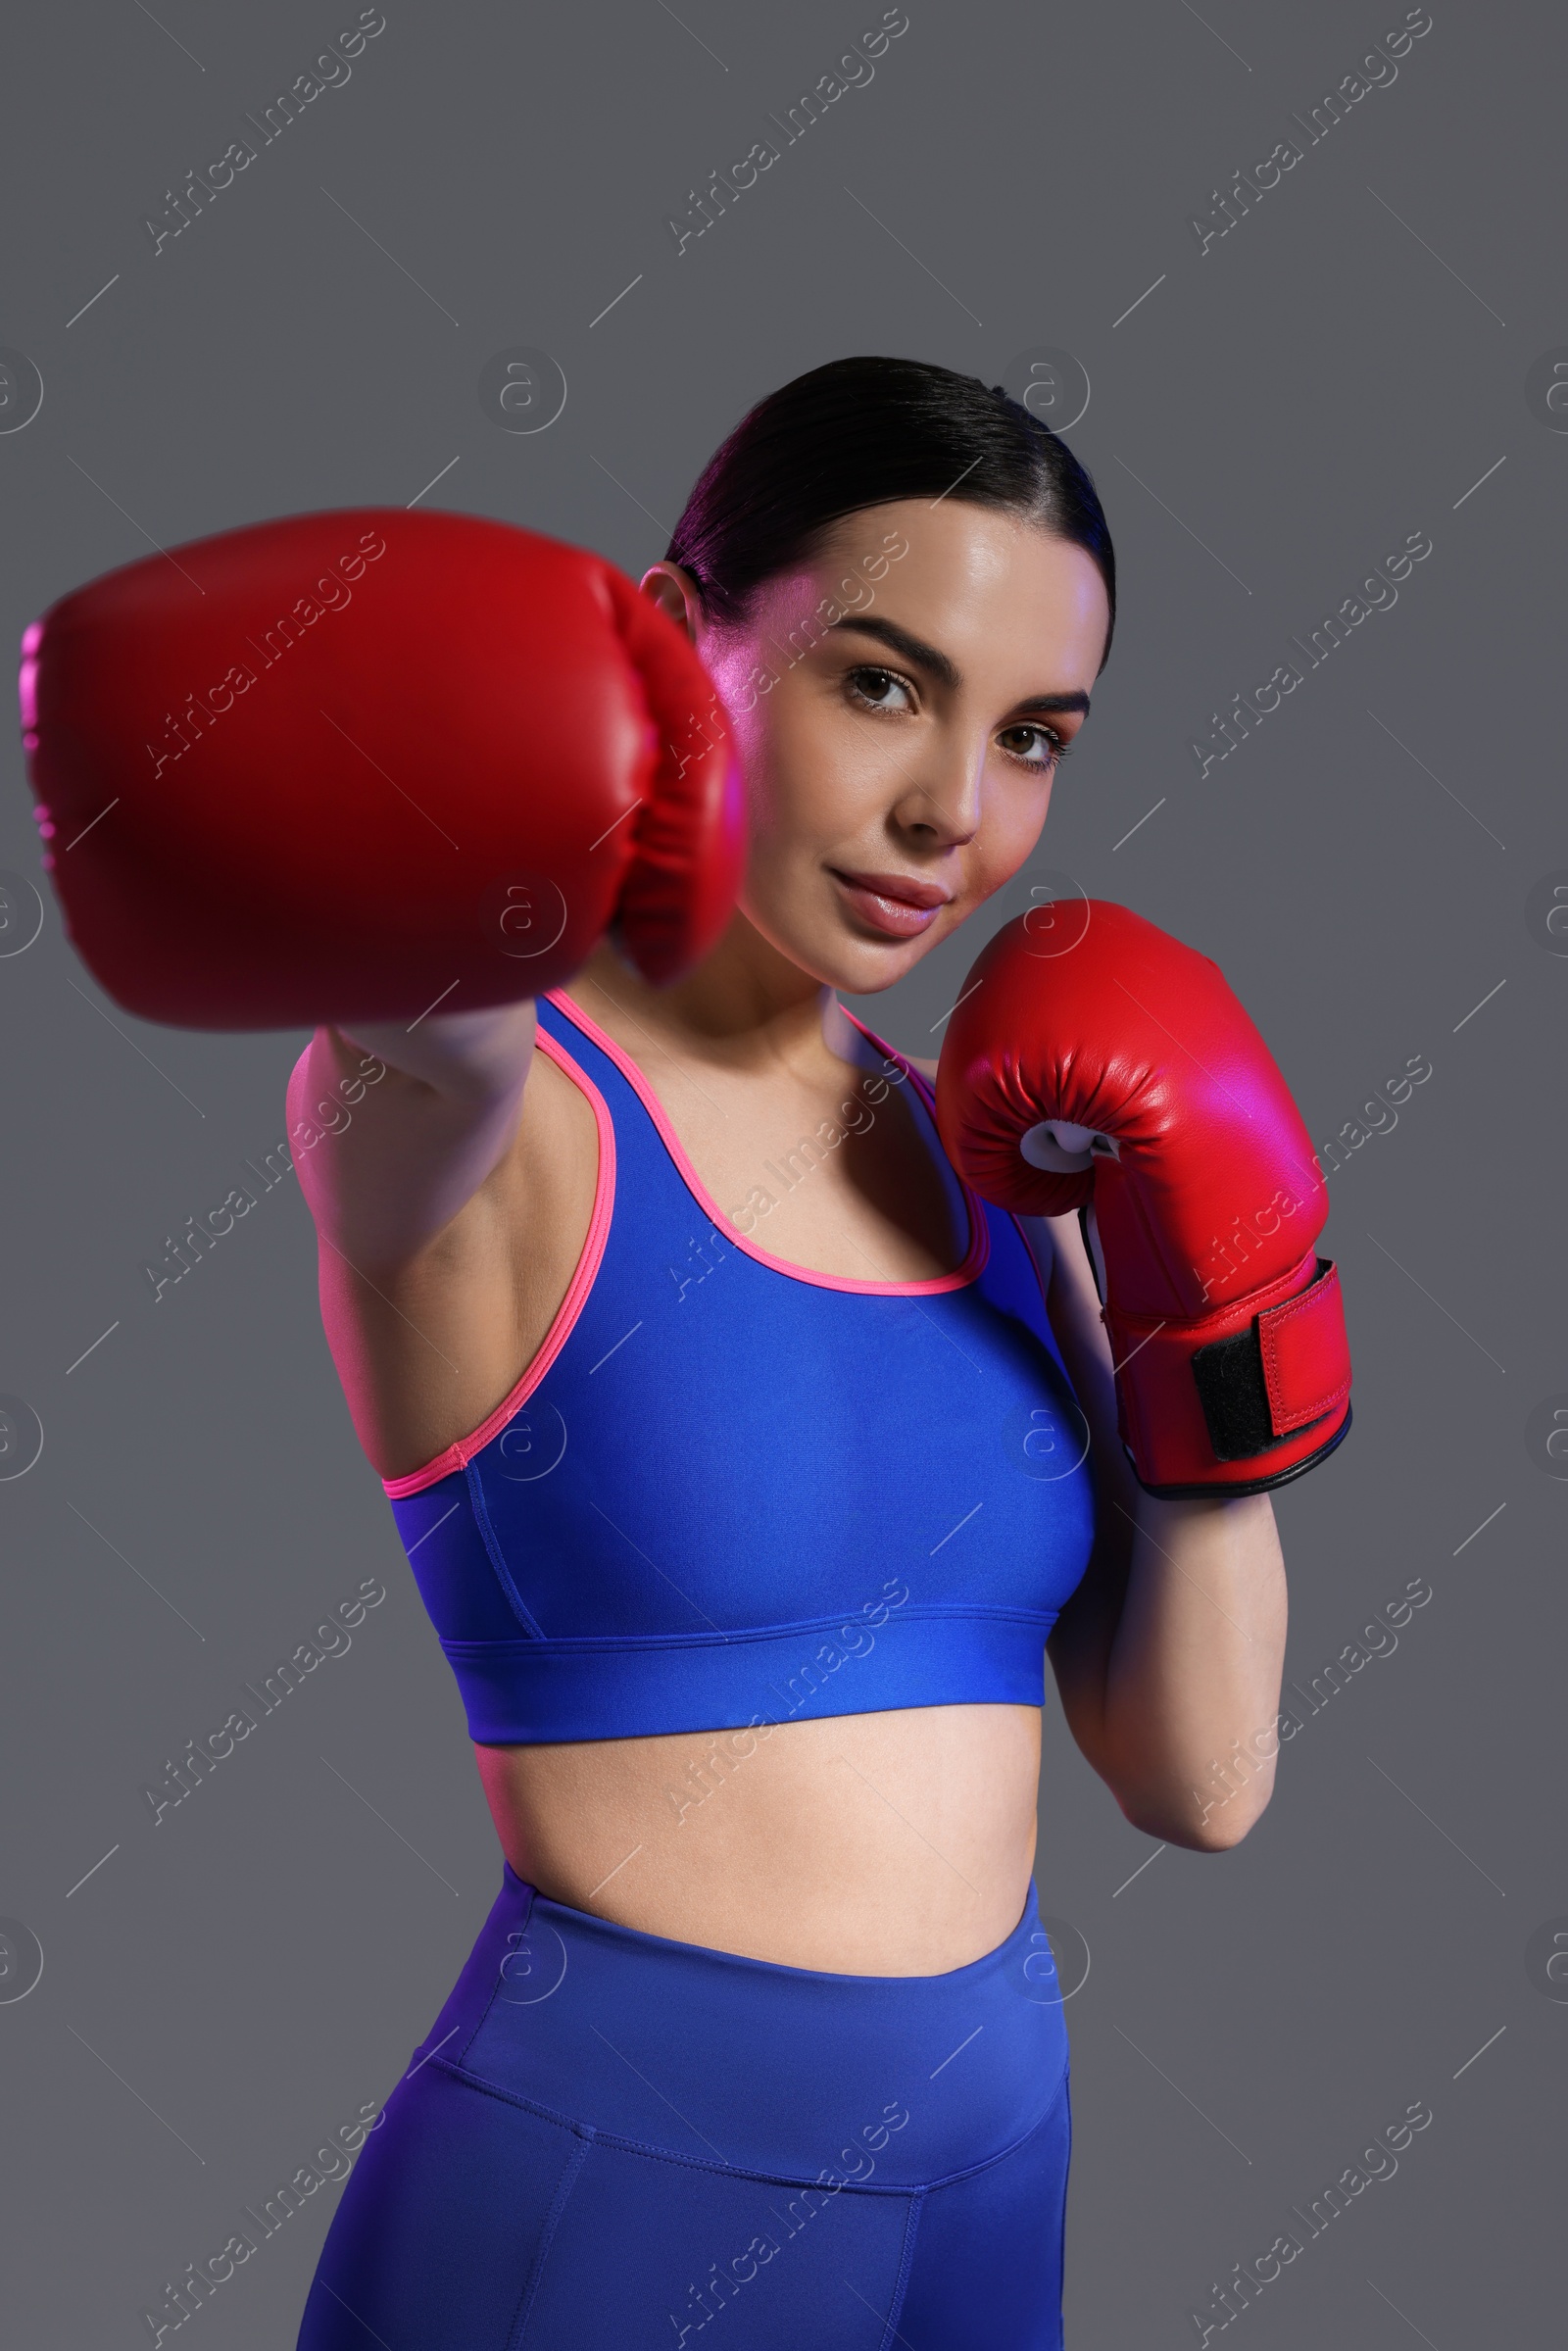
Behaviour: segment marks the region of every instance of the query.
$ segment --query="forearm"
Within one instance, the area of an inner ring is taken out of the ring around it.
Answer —
[[[1058,1620],[1048,1645],[1064,1711],[1076,1742],[1136,1826],[1168,1841],[1207,1848],[1235,1842],[1255,1822],[1273,1788],[1272,1739],[1262,1734],[1276,1722],[1287,1620],[1284,1567],[1269,1496],[1171,1501],[1155,1499],[1139,1487],[1119,1439],[1110,1354],[1076,1217],[1023,1221],[1048,1278],[1053,1328],[1089,1427],[1098,1532],[1089,1569]]]
[[[1287,1624],[1286,1575],[1268,1495],[1221,1501],[1159,1501],[1136,1491],[1110,1504],[1119,1521],[1119,1559],[1109,1573],[1115,1614],[1102,1604],[1100,1633],[1076,1658],[1075,1737],[1135,1826],[1167,1841],[1207,1848],[1235,1843],[1260,1815],[1272,1792],[1277,1716]]]

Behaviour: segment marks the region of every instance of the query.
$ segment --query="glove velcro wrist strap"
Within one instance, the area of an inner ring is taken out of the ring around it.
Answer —
[[[1183,1323],[1124,1315],[1108,1305],[1105,1318],[1113,1351],[1124,1440],[1145,1489],[1162,1494],[1261,1491],[1294,1477],[1333,1447],[1348,1428],[1350,1368],[1339,1278],[1333,1262],[1309,1252],[1289,1275],[1217,1313]]]

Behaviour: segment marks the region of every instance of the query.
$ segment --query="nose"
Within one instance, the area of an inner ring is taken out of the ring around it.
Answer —
[[[903,779],[891,813],[899,829],[917,838],[926,848],[960,848],[972,840],[980,824],[986,748],[984,740],[971,747],[956,741],[944,751],[930,745],[922,758],[917,771]]]

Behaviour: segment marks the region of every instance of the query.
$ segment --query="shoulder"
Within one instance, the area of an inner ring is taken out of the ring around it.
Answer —
[[[938,1061],[934,1058],[906,1055],[909,1065],[930,1083],[934,1087],[938,1071]]]

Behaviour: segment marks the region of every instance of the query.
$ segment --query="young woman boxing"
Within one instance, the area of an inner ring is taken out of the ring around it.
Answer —
[[[1276,1717],[1285,1587],[1267,1490],[1325,1456],[1348,1427],[1349,1367],[1311,1148],[1268,1051],[1211,961],[1114,906],[1052,906],[1001,930],[963,985],[935,1072],[880,1044],[837,1000],[889,988],[1025,863],[1106,656],[1114,560],[1094,486],[1063,444],[997,389],[934,367],[869,358],[821,367],[759,404],[710,461],[641,594],[597,557],[468,516],[322,514],[226,535],[161,558],[80,590],[28,634],[25,717],[58,886],[79,951],[122,1004],[188,1026],[314,1028],[288,1087],[298,1169],[319,1232],[321,1308],[347,1398],[462,1694],[505,1859],[503,1886],[457,1985],[394,2087],[334,2216],[299,2336],[303,2351],[494,2351],[725,2342],[736,2351],[1009,2351],[1058,2344],[1070,2110],[1061,2000],[1033,1885],[1045,1653],[1077,1743],[1140,1829],[1200,1849],[1235,1842],[1268,1800],[1267,1766],[1217,1814],[1199,1796],[1212,1760]],[[378,1071],[347,1127],[331,1104]]]

